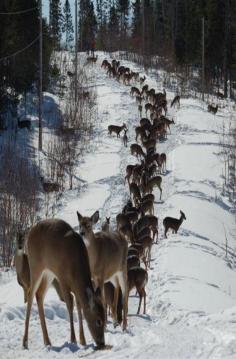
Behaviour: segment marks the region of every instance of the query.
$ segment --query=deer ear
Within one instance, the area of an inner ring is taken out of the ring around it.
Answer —
[[[88,287],[87,286],[86,291],[88,298],[88,303],[91,310],[95,309],[94,308],[95,303],[94,300],[94,294],[92,290],[90,290],[92,289]]]
[[[98,222],[99,218],[99,211],[96,211],[91,217],[92,223],[95,224]]]
[[[77,215],[79,223],[80,222],[82,218],[82,216],[77,210]]]

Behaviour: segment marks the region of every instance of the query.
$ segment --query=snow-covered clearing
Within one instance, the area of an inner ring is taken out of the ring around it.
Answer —
[[[44,348],[36,303],[34,304],[30,320],[29,351],[22,350],[22,338],[24,329],[25,307],[23,303],[23,291],[18,285],[14,273],[3,273],[0,285],[0,358],[76,358],[92,353],[93,358],[236,358],[236,264],[234,256],[236,246],[235,235],[235,216],[230,210],[230,204],[222,195],[222,164],[220,158],[220,135],[223,122],[228,120],[230,115],[226,110],[218,112],[216,116],[208,113],[200,101],[191,99],[181,100],[181,110],[171,110],[169,116],[174,116],[175,122],[167,141],[158,145],[158,152],[167,152],[167,173],[163,178],[163,202],[159,202],[159,190],[155,189],[156,200],[155,213],[159,218],[159,243],[152,248],[152,260],[147,289],[147,315],[136,315],[138,300],[133,291],[129,301],[128,331],[124,334],[120,328],[114,329],[110,321],[105,335],[107,344],[113,345],[112,350],[93,352],[92,339],[86,327],[86,337],[89,344],[86,348],[69,344],[69,324],[65,305],[59,301],[54,290],[50,289],[45,300],[45,311],[49,334],[53,345],[50,349]],[[114,227],[116,217],[128,196],[128,188],[124,184],[125,165],[137,162],[130,154],[129,147],[125,148],[121,140],[107,135],[107,125],[126,123],[129,129],[129,145],[134,142],[134,129],[138,122],[137,104],[129,95],[130,88],[108,78],[100,66],[104,55],[100,55],[98,64],[92,68],[94,81],[97,87],[98,103],[98,122],[96,126],[92,152],[87,154],[78,170],[79,175],[86,183],[79,192],[75,190],[66,192],[61,206],[56,216],[67,221],[74,227],[78,226],[76,210],[89,215],[99,208],[102,223],[106,215],[111,215]],[[162,220],[167,215],[178,217],[181,208],[187,217],[179,231],[178,235],[170,234],[168,239],[163,238]],[[161,82],[157,83],[152,77],[148,77],[147,83],[161,91]],[[226,236],[228,240],[228,254],[227,259],[225,246]],[[137,65],[123,62],[134,69],[138,69]],[[174,95],[168,91],[168,100],[172,99]]]

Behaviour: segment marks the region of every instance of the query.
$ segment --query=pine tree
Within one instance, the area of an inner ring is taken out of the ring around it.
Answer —
[[[69,0],[65,0],[63,11],[64,12],[63,17],[62,31],[65,33],[66,49],[68,50],[69,47],[71,42],[73,41],[73,31],[74,33],[72,21],[71,10]]]
[[[60,44],[62,33],[62,27],[63,17],[61,9],[61,1],[59,0],[50,0],[49,16],[49,20],[51,35],[53,40],[53,44],[55,49],[59,49],[60,48]]]
[[[91,43],[95,37],[97,30],[97,20],[95,14],[93,2],[90,0],[80,0],[79,15],[79,48],[83,51],[89,49],[91,45]]]
[[[139,0],[135,0],[135,1],[132,5],[133,11],[133,15],[131,29],[132,47],[137,50],[140,48],[141,48],[142,38],[142,22],[141,5],[141,1]]]
[[[118,49],[119,35],[119,19],[116,7],[115,6],[111,6],[110,11],[108,25],[108,48],[110,51],[114,51]]]

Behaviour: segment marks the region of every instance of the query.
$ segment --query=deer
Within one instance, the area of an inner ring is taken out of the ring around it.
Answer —
[[[109,232],[110,228],[110,217],[106,217],[106,221],[102,224],[102,231]]]
[[[143,195],[147,194],[148,193],[152,193],[153,189],[157,186],[159,188],[160,192],[160,199],[161,201],[162,193],[162,187],[161,189],[162,177],[160,176],[156,176],[152,178],[148,181],[148,182],[146,186],[142,188]]]
[[[102,296],[102,301],[104,304],[104,283],[110,281],[115,286],[113,321],[115,327],[117,324],[117,304],[119,291],[119,287],[121,288],[124,307],[123,318],[123,330],[126,330],[127,326],[127,308],[128,304],[127,279],[127,261],[128,245],[126,239],[117,232],[100,232],[94,233],[93,226],[99,221],[99,211],[97,211],[90,217],[83,217],[77,210],[77,215],[79,223],[79,231],[87,248],[92,277],[95,287],[100,289]]]
[[[139,80],[140,84],[141,85],[145,82],[146,78],[144,75],[142,78],[141,76]]]
[[[142,116],[142,114],[143,108],[141,104],[138,105],[138,111],[140,119]]]
[[[171,107],[176,106],[174,105],[178,104],[178,108],[180,108],[180,96],[178,95],[176,95],[172,101],[171,103]]]
[[[166,172],[166,155],[165,153],[161,153],[159,157],[159,163],[160,171],[162,172]]]
[[[208,112],[210,112],[214,114],[215,115],[217,113],[218,109],[218,104],[215,108],[214,106],[209,104],[208,107]]]
[[[71,333],[71,342],[76,343],[73,321],[73,297],[71,293],[74,294],[77,307],[80,327],[80,343],[85,346],[86,344],[83,328],[82,309],[91,334],[99,349],[104,348],[105,344],[104,334],[105,320],[105,315],[103,306],[99,297],[95,292],[92,284],[88,253],[85,245],[81,236],[73,230],[71,226],[65,221],[58,219],[47,219],[37,223],[30,229],[26,243],[30,274],[30,286],[28,294],[24,336],[23,339],[23,347],[28,350],[28,336],[30,315],[34,296],[36,296],[40,320],[43,334],[44,343],[47,347],[51,345],[47,330],[43,306],[44,298],[48,289],[54,278],[56,278],[60,284],[60,288],[69,313]]]
[[[130,193],[133,197],[133,202],[134,202],[136,207],[138,207],[138,206],[141,201],[141,195],[140,190],[137,184],[133,182],[132,182],[129,187],[130,191]]]
[[[123,142],[124,146],[127,147],[128,139],[127,133],[128,129],[124,129]]]
[[[128,270],[133,267],[138,267],[136,266],[140,267],[140,260],[138,256],[134,255],[131,255],[127,257],[127,270]]]
[[[126,169],[125,184],[127,179],[128,184],[130,184],[130,179],[133,173],[133,171],[136,166],[137,165],[127,165]]]
[[[132,96],[136,95],[138,96],[142,95],[141,94],[139,89],[135,87],[131,87],[130,94]]]
[[[28,302],[27,301],[28,293],[30,285],[30,273],[28,259],[27,255],[24,251],[24,237],[22,233],[17,233],[16,242],[16,246],[15,261],[15,265],[17,276],[17,280],[19,285],[23,288],[24,294],[24,303]]]
[[[184,213],[180,210],[180,217],[179,219],[171,217],[165,217],[163,221],[163,225],[165,230],[164,233],[166,239],[167,237],[167,233],[169,229],[172,229],[174,233],[177,233],[179,228],[184,220],[186,220],[186,217]]]
[[[165,124],[166,130],[168,127],[169,132],[171,133],[170,129],[170,125],[172,124],[176,124],[175,123],[173,119],[171,120],[170,120],[164,116],[161,116],[160,118],[161,122]]]
[[[23,128],[28,128],[26,129],[31,130],[31,120],[29,119],[19,120],[21,119],[17,118],[17,122],[18,128],[22,129]]]
[[[151,250],[153,243],[153,238],[152,240],[151,236],[143,236],[136,239],[135,237],[135,243],[141,244],[144,250],[144,257],[145,255],[144,263],[146,267],[150,267],[151,257]]]
[[[157,243],[158,235],[158,219],[156,216],[152,215],[144,215],[146,216],[142,217],[134,224],[133,229],[134,234],[135,238],[140,237],[140,232],[146,228],[148,227],[153,233],[153,242],[156,234],[157,239],[156,240]]]
[[[148,274],[146,270],[140,267],[134,267],[129,269],[128,274],[128,287],[129,293],[135,287],[139,295],[139,304],[137,314],[141,313],[140,312],[142,302],[142,298],[144,298],[144,307],[143,314],[146,314],[146,294],[145,287],[148,281]]]
[[[122,126],[110,125],[108,127],[108,132],[110,136],[112,133],[112,132],[116,133],[118,139],[119,136],[120,138],[120,132],[125,129],[127,129],[126,125],[124,122]]]
[[[49,182],[44,180],[44,177],[41,176],[40,178],[43,188],[44,192],[46,193],[55,192],[59,192],[60,190],[60,185],[58,183],[54,182]]]
[[[131,154],[141,158],[142,156],[145,160],[145,154],[141,146],[135,143],[136,144],[131,144],[130,148],[131,152]]]
[[[142,216],[143,216],[147,213],[151,214],[149,215],[154,215],[154,204],[152,200],[150,198],[148,201],[148,199],[144,201],[141,201],[140,205],[139,205],[138,209]]]

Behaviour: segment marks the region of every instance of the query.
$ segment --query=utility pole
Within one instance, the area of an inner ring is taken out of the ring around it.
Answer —
[[[203,16],[202,21],[202,101],[204,101],[205,84],[205,20]]]
[[[43,96],[43,87],[42,89],[43,83],[42,85],[43,79],[43,60],[42,56],[43,52],[43,45],[42,16],[42,0],[39,0],[39,16],[40,14],[39,25],[40,29],[39,34],[39,108],[38,112],[39,118],[39,136],[38,147],[39,151],[42,151],[42,114]]]
[[[144,63],[145,47],[145,6],[144,1],[146,0],[142,0],[142,47],[143,63]]]
[[[75,0],[75,105],[77,102],[77,90],[78,72],[78,15],[77,0]]]

